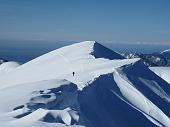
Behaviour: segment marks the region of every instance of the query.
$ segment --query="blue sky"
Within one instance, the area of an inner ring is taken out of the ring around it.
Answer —
[[[73,41],[94,40],[102,42],[109,42],[138,43],[159,43],[157,44],[170,43],[170,0],[0,0],[0,39],[15,40],[33,40],[56,41]]]

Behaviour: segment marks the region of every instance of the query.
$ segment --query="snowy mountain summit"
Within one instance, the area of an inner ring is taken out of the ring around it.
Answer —
[[[94,41],[85,41],[61,48],[48,53],[17,67],[6,73],[0,76],[0,126],[5,127],[63,127],[67,126],[74,127],[158,127],[170,127],[170,85],[164,80],[153,72],[138,58],[130,59],[126,59],[118,53],[111,50]]]

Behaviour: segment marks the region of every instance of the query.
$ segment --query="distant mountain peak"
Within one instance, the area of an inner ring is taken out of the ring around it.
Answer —
[[[161,52],[161,54],[163,54],[169,52],[170,54],[170,49],[167,49]]]
[[[170,59],[170,49],[168,49],[163,51],[161,53],[159,53],[165,57],[165,58]]]

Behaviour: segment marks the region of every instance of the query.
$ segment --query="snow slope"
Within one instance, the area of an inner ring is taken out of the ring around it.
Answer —
[[[150,67],[151,70],[159,76],[170,84],[170,67]]]
[[[12,72],[6,76],[0,77],[0,85],[1,83],[0,89],[10,86],[23,83],[35,82],[37,81],[53,79],[60,78],[66,78],[72,81],[72,79],[69,79],[74,71],[77,76],[78,74],[77,78],[84,73],[88,73],[93,70],[93,73],[89,73],[89,77],[95,77],[96,74],[94,70],[101,71],[97,73],[102,73],[102,70],[103,66],[108,66],[107,70],[110,71],[111,69],[108,68],[113,68],[111,65],[115,62],[115,66],[120,66],[125,63],[129,63],[130,61],[125,60],[124,62],[118,62],[108,60],[110,59],[123,59],[123,57],[119,54],[108,49],[96,42],[85,41],[80,43],[75,44],[58,49],[39,57],[25,64],[24,64],[15,70],[15,72]],[[78,78],[75,82],[78,83],[80,82]],[[87,78],[83,76],[79,78]],[[20,77],[22,74],[22,80]],[[10,81],[8,80],[10,77]],[[98,58],[100,59],[95,59]]]
[[[67,126],[80,127],[84,126],[87,127],[144,127],[170,127],[170,85],[145,66],[142,60],[138,59],[125,59],[119,54],[108,49],[96,42],[92,41],[86,41],[61,48],[46,54],[18,67],[12,71],[0,77],[0,126],[7,127],[11,126],[16,127],[20,126],[25,127],[63,127]],[[74,77],[71,72],[76,72]]]

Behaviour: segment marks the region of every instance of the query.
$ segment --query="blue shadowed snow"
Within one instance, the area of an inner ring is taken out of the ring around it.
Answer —
[[[116,83],[113,79],[113,74],[107,74],[99,77],[93,82],[86,87],[81,91],[78,90],[76,85],[71,83],[69,84],[60,86],[60,87],[49,89],[51,91],[47,92],[44,92],[44,90],[40,90],[37,95],[39,95],[32,98],[31,98],[29,103],[26,104],[28,109],[30,109],[26,112],[15,117],[16,118],[21,118],[31,113],[40,108],[51,110],[62,110],[68,108],[69,108],[77,112],[80,116],[79,120],[77,121],[72,118],[71,121],[71,125],[75,124],[78,125],[84,125],[87,127],[106,127],[104,126],[111,127],[115,126],[122,127],[129,127],[133,126],[144,127],[157,127],[152,122],[147,119],[144,115],[137,110],[135,109],[127,103],[125,101],[127,101],[121,94],[121,93]],[[41,121],[47,122],[50,123],[64,123],[61,117],[54,117],[50,112],[48,113],[42,117]],[[39,103],[39,99],[49,99],[50,96],[47,97],[47,95],[51,95],[52,93],[56,98],[53,100],[49,102],[45,103]],[[22,104],[21,106],[15,107],[18,108],[23,108]],[[119,95],[120,97],[116,96]],[[126,100],[124,101],[122,99]]]
[[[78,100],[79,98],[80,108],[81,112],[86,119],[86,126],[89,127],[93,126],[94,127],[145,127],[156,127],[156,125],[155,125],[149,121],[146,117],[123,101],[115,95],[112,91],[113,91],[121,96],[119,89],[113,79],[113,78],[112,74],[108,75],[104,75],[98,78],[91,84],[84,89],[80,94]]]
[[[149,68],[145,66],[142,60],[138,61],[134,64],[130,65],[126,65],[122,67],[119,71],[120,73],[124,74],[135,87],[141,92],[150,100],[160,108],[166,115],[170,116],[170,86],[167,82],[163,80],[149,69]]]
[[[125,58],[121,55],[111,50],[96,42],[94,44],[94,51],[90,54],[92,55],[96,58],[106,58],[111,60],[116,59],[123,59]]]

